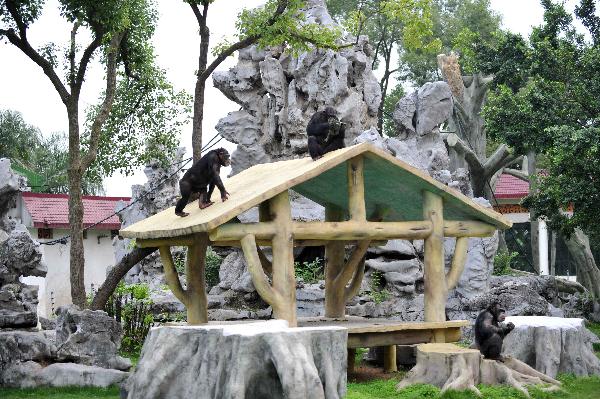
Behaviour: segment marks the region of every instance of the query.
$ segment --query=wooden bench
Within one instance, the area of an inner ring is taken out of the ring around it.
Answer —
[[[464,320],[460,320],[441,322],[403,322],[386,319],[354,317],[349,317],[345,319],[307,318],[298,318],[298,327],[313,327],[332,326],[348,328],[348,373],[353,371],[356,348],[384,347],[384,368],[385,372],[397,371],[396,360],[396,345],[409,345],[433,342],[434,333],[443,333],[446,342],[456,342],[460,340],[461,334],[460,327],[469,326],[471,322]]]

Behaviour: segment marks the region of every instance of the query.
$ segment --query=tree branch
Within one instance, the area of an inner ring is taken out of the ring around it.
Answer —
[[[81,162],[82,166],[82,170],[86,170],[96,158],[98,149],[101,131],[103,125],[107,119],[110,113],[115,95],[116,89],[116,65],[117,51],[124,34],[124,31],[113,35],[108,49],[107,64],[107,71],[106,75],[107,83],[105,97],[98,114],[95,118],[91,128],[90,141],[88,152],[84,155]]]
[[[530,181],[529,176],[528,174],[523,172],[523,171],[515,169],[506,168],[505,167],[504,172],[505,173],[518,178],[524,181],[528,182]]]
[[[19,31],[20,38],[25,42],[28,42],[27,37],[27,27],[22,19],[14,0],[6,0],[6,7],[16,24]]]
[[[485,162],[483,166],[484,170],[484,175],[487,177],[493,175],[496,171],[500,169],[501,165],[506,158],[511,155],[509,148],[505,144],[501,144],[496,150]]]
[[[98,34],[83,52],[78,68],[74,86],[72,92],[73,95],[78,98],[84,79],[87,67],[95,50],[101,45],[102,38],[100,34]],[[123,33],[119,34],[115,34],[112,39],[110,47],[112,47],[112,44],[116,37],[119,37],[118,41],[120,45]],[[116,48],[115,50],[115,61],[116,59]],[[111,51],[109,47],[109,52]]]
[[[127,273],[134,266],[151,254],[155,252],[158,248],[134,248],[131,252],[126,255],[111,269],[106,278],[96,293],[90,306],[91,310],[103,310],[110,296],[114,291],[121,280]]]
[[[48,77],[58,93],[62,101],[66,105],[68,105],[70,95],[58,76],[50,63],[35,50],[31,46],[25,39],[25,41],[21,40],[15,32],[11,30],[8,30],[3,32],[11,43],[21,50],[26,55],[33,61],[40,66],[47,77]]]
[[[466,162],[468,163],[469,167],[472,171],[483,171],[484,167],[479,159],[472,149],[462,140],[454,133],[449,133],[444,139],[447,145],[453,148],[460,153],[464,154]]]
[[[78,29],[80,25],[79,21],[76,21],[73,26],[71,33],[71,45],[69,54],[68,58],[70,63],[69,78],[69,83],[72,92],[75,85],[75,67],[76,45],[76,34]]]
[[[238,50],[245,48],[259,40],[260,36],[250,36],[230,46],[221,52],[211,64],[207,67],[205,71],[201,72],[198,78],[201,81],[205,81],[220,64],[228,57]],[[288,0],[279,0],[278,5],[276,10],[269,20],[267,21],[266,26],[271,26],[276,22],[278,17],[281,16],[288,6]]]
[[[183,288],[180,281],[176,270],[174,265],[172,255],[170,251],[170,247],[166,246],[159,248],[165,276],[165,278],[171,290],[177,299],[182,303],[187,306],[188,299],[187,292]]]

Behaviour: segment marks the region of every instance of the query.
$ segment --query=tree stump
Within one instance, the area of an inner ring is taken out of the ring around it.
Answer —
[[[539,371],[553,378],[559,373],[571,373],[581,377],[600,373],[600,360],[595,356],[592,346],[593,335],[585,327],[583,319],[575,318],[564,318],[540,316],[510,316],[505,321],[514,323],[515,329],[504,338],[503,354],[520,360]]]
[[[526,385],[541,385],[542,390],[554,390],[559,389],[561,383],[530,367],[526,364],[514,358],[506,358],[504,362],[484,359],[479,350],[463,348],[450,344],[432,343],[417,346],[417,364],[397,386],[398,390],[410,385],[418,383],[430,384],[440,387],[443,393],[448,390],[470,390],[480,397],[481,393],[477,388],[476,384],[495,385],[502,384],[514,387],[529,397]]]
[[[193,326],[169,326],[153,328],[146,339],[138,365],[127,382],[128,399],[160,399],[164,398],[181,399],[189,398],[208,399],[228,398],[233,399],[255,398],[324,399],[339,399],[346,395],[347,330],[339,327],[301,328],[288,328],[285,320],[271,320],[266,322]]]

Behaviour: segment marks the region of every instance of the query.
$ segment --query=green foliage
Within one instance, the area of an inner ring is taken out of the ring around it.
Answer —
[[[515,272],[511,267],[512,261],[518,256],[517,252],[500,251],[495,254],[494,260],[494,264],[493,275],[511,275]]]
[[[313,262],[295,262],[295,274],[297,279],[309,284],[316,283],[324,279],[324,266],[322,261],[320,258],[316,258]]]
[[[153,303],[150,297],[150,288],[145,284],[136,284],[126,285],[121,281],[107,302],[105,311],[123,325],[123,336],[121,346],[121,351],[125,353],[138,355],[150,328],[154,323],[154,317],[150,311],[150,307]]]
[[[172,159],[179,144],[180,129],[190,120],[192,97],[183,91],[176,92],[166,79],[165,72],[150,65],[142,68],[143,75],[135,79],[120,75],[116,96],[110,115],[103,128],[98,150],[98,157],[90,172],[100,177],[110,176],[117,171],[129,176],[142,166],[153,160],[158,160],[166,167]],[[88,145],[89,132],[100,105],[95,105],[88,111],[87,130],[84,146]],[[105,96],[103,92],[99,99],[99,104]]]
[[[548,174],[544,176],[539,176],[537,190],[524,200],[524,205],[533,210],[536,216],[542,216],[546,218],[550,228],[566,236],[570,235],[577,226],[594,239],[600,239],[600,227],[597,222],[600,217],[600,209],[597,202],[600,197],[600,128],[591,128],[578,129],[564,126],[548,129],[548,133],[554,138],[554,145],[547,153]],[[564,212],[571,204],[573,208],[572,216],[568,216]]]
[[[287,0],[287,6],[281,15],[273,20],[273,16],[279,5],[279,0],[268,0],[264,6],[252,9],[245,9],[239,14],[236,22],[237,36],[240,41],[249,38],[256,38],[258,47],[264,48],[271,46],[280,46],[295,55],[310,50],[312,45],[321,48],[335,48],[337,39],[342,35],[339,29],[325,26],[314,23],[307,23],[305,14],[300,11],[302,7],[306,5],[306,0]],[[223,49],[224,45],[220,45],[216,48]]]
[[[355,367],[356,367],[360,366],[363,360],[363,356],[369,351],[369,348],[356,348],[355,357]]]
[[[395,124],[392,117],[395,107],[399,100],[403,97],[405,93],[402,85],[398,84],[389,92],[385,98],[384,102],[383,113],[383,131],[386,136],[392,137],[397,135],[397,130]]]
[[[68,193],[68,178],[67,174],[68,162],[68,145],[66,135],[61,133],[55,133],[48,136],[43,136],[39,129],[26,123],[22,116],[19,112],[8,110],[0,110],[0,157],[10,158],[14,170],[28,178],[28,184],[33,192],[56,193]],[[83,195],[101,194],[103,191],[101,178],[86,174],[82,182]]]
[[[74,387],[52,388],[27,388],[23,389],[11,388],[0,388],[0,396],[4,399],[99,399],[103,398],[110,399],[120,399],[120,388],[116,386],[107,388],[88,388]]]
[[[369,295],[373,300],[374,302],[378,304],[390,299],[391,294],[388,290],[384,288],[384,280],[383,273],[375,269],[370,276],[371,281],[370,286],[371,289]]]
[[[205,271],[206,285],[209,287],[213,287],[219,283],[219,274],[220,266],[223,260],[218,254],[217,254],[209,247],[207,251],[206,258],[206,266]]]

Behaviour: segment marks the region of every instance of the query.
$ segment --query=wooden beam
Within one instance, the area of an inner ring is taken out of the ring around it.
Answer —
[[[293,242],[291,208],[289,200],[289,195],[287,190],[272,198],[269,202],[271,216],[273,219],[273,224],[277,229],[272,241],[272,246],[273,258],[272,262],[273,274],[273,289],[278,292],[281,298],[273,308],[273,313],[275,318],[287,320],[290,327],[296,327],[297,323],[296,310],[296,284],[294,272]]]
[[[193,235],[188,235],[184,236],[171,238],[143,239],[136,239],[136,245],[141,248],[168,246],[166,247],[179,246],[191,246],[195,244],[194,237]]]
[[[397,370],[396,345],[389,345],[384,347],[383,352],[384,368],[384,372],[396,372]]]
[[[208,238],[206,233],[195,235],[195,244],[188,247],[188,251],[186,267],[186,280],[187,284],[186,293],[188,303],[186,304],[187,312],[187,322],[191,325],[206,324],[208,320],[207,306],[208,302],[206,290],[205,272],[206,258],[206,253],[208,245]]]
[[[444,237],[488,237],[493,235],[497,229],[495,226],[483,222],[475,221],[444,221]]]
[[[362,156],[357,156],[347,161],[347,175],[348,193],[349,211],[350,219],[354,221],[366,221],[366,214],[364,190],[364,162]]]
[[[424,297],[424,317],[426,322],[431,321],[445,321],[445,307],[448,291],[446,286],[444,260],[443,245],[444,228],[443,213],[443,201],[442,197],[429,191],[423,191],[423,216],[425,220],[430,220],[432,224],[432,234],[424,240],[424,286],[425,290]],[[441,333],[435,336],[435,342],[443,342],[444,338]]]

